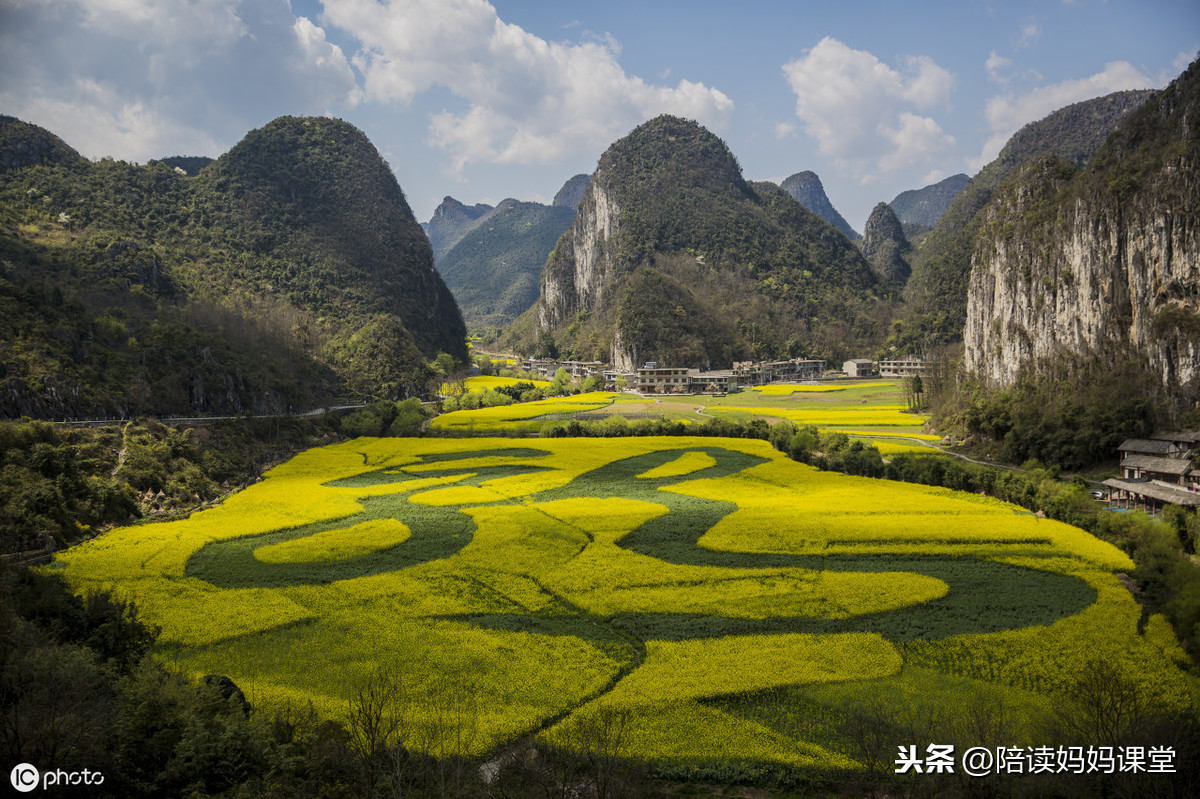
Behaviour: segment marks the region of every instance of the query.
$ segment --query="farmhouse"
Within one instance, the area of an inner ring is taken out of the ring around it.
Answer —
[[[884,378],[904,378],[924,374],[929,370],[930,362],[912,356],[902,359],[884,359],[879,362],[879,368],[880,376]]]
[[[1153,515],[1159,513],[1165,505],[1172,504],[1188,507],[1200,507],[1200,470],[1194,466],[1193,459],[1200,451],[1200,431],[1176,431],[1156,434],[1149,439],[1128,439],[1119,446],[1120,477],[1104,481],[1114,502],[1124,508],[1139,508]]]
[[[733,370],[724,370],[704,371],[697,369],[688,369],[689,389],[690,393],[728,393],[737,391],[739,386],[739,379]]]
[[[737,377],[738,384],[742,386],[757,386],[775,382],[784,382],[814,379],[821,377],[826,369],[825,360],[794,358],[789,360],[775,361],[755,361],[734,362],[733,371]]]
[[[875,365],[873,361],[869,359],[853,359],[844,362],[843,370],[846,375],[853,378],[860,377],[872,377],[875,373]]]
[[[644,394],[677,393],[684,393],[688,391],[690,383],[687,368],[677,367],[661,367],[655,362],[646,362],[643,367],[637,369],[637,390]]]

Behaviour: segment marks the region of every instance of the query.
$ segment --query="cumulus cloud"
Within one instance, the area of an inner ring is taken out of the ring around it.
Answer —
[[[820,153],[831,158],[840,170],[863,183],[873,180],[881,172],[891,172],[928,162],[953,147],[954,141],[933,118],[913,113],[948,105],[954,82],[954,76],[925,55],[903,59],[901,71],[886,65],[870,52],[855,50],[828,36],[797,59],[784,65],[782,71],[796,97],[796,113],[806,133],[817,141]]]
[[[499,18],[494,7],[482,0],[327,0],[321,21],[352,35],[362,45],[351,61],[363,76],[366,99],[381,102],[408,103],[423,92],[442,87],[466,103],[466,110],[446,110],[431,117],[429,143],[450,153],[454,171],[459,173],[471,162],[510,163],[552,163],[567,157],[597,151],[644,120],[664,112],[688,117],[721,131],[728,123],[734,103],[719,90],[683,79],[672,86],[653,85],[626,73],[618,62],[619,46],[611,37],[591,37],[577,43],[549,42]]]
[[[1156,83],[1126,61],[1109,63],[1103,71],[1085,78],[1070,80],[1036,88],[1023,94],[1009,92],[989,98],[985,107],[985,116],[990,134],[978,158],[968,162],[972,169],[979,169],[995,158],[1011,136],[1026,124],[1043,118],[1051,113],[1068,105],[1119,91],[1150,88]]]
[[[158,0],[47,0],[33,3],[17,3],[5,9],[5,24],[0,30],[0,106],[8,113],[48,128],[89,157],[109,156],[138,161],[175,154],[219,155],[252,128],[280,114],[318,114],[353,105],[359,96],[355,76],[344,54],[313,21],[293,15],[287,0],[162,2]]]

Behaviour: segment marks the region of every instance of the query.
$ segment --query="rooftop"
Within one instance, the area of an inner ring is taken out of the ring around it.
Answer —
[[[1130,455],[1121,461],[1121,466],[1166,474],[1179,475],[1188,474],[1192,469],[1190,460],[1182,458],[1158,457],[1147,455]]]
[[[1146,454],[1160,455],[1169,453],[1173,449],[1171,441],[1158,439],[1127,439],[1117,448],[1123,452],[1132,452]]]
[[[1148,482],[1136,482],[1118,479],[1109,479],[1102,482],[1108,487],[1131,492],[1143,496],[1168,503],[1193,507],[1200,507],[1200,492],[1193,492],[1186,489],[1164,486]]]

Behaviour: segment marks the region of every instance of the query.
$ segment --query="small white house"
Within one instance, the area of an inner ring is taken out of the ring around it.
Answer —
[[[869,377],[875,375],[874,362],[869,359],[853,359],[844,362],[843,370],[848,377]]]

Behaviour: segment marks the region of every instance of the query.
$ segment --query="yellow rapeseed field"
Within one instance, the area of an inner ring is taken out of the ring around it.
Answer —
[[[575,728],[602,713],[627,713],[626,755],[652,761],[753,763],[828,768],[858,767],[838,742],[771,719],[789,714],[788,693],[902,681],[984,684],[1025,707],[1063,695],[1078,664],[1097,651],[1111,652],[1164,707],[1194,702],[1195,681],[1179,669],[1180,647],[1161,616],[1139,627],[1140,608],[1113,573],[1134,568],[1123,552],[1077,529],[992,499],[943,489],[821,472],[788,459],[760,440],[679,437],[602,439],[361,439],[304,452],[219,506],[182,520],[115,529],[57,556],[55,564],[78,589],[112,587],[136,601],[142,618],[161,627],[164,656],[196,675],[226,673],[258,704],[311,702],[328,717],[343,717],[358,686],[380,665],[402,673],[413,719],[425,725],[444,717],[443,701],[466,701],[471,709],[469,751],[480,755],[542,728],[544,737],[566,743]],[[599,394],[487,410],[521,414],[612,402],[611,395]]]

